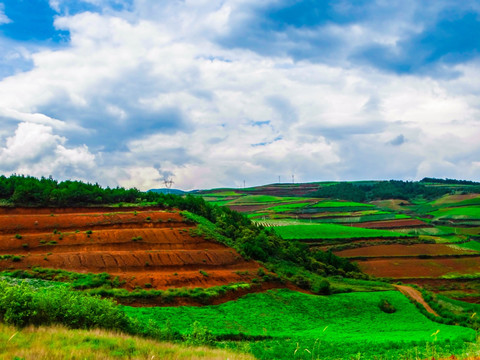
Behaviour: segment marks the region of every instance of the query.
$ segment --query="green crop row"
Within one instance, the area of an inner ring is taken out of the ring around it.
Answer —
[[[364,238],[387,237],[408,237],[408,235],[398,232],[384,230],[368,229],[331,224],[313,224],[309,225],[293,225],[274,227],[274,231],[284,239],[296,239],[300,240],[307,239],[326,239],[349,238]]]

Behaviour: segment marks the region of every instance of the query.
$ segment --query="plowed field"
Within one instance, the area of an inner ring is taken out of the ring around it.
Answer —
[[[0,261],[0,269],[25,269],[36,266],[86,273],[97,273],[106,272],[126,281],[126,288],[150,286],[159,289],[174,287],[206,287],[250,280],[255,277],[260,265],[253,261],[246,261],[234,250],[220,243],[208,240],[197,235],[194,224],[186,222],[178,212],[166,211],[158,209],[85,209],[0,209],[0,255],[20,255],[21,261],[15,261],[8,259]]]
[[[396,220],[376,221],[357,223],[352,223],[351,226],[358,227],[376,229],[390,229],[411,228],[421,228],[432,227],[424,222],[420,220],[414,219],[398,219]]]
[[[463,249],[455,246],[440,244],[418,244],[408,245],[395,244],[391,245],[379,245],[375,246],[351,249],[335,252],[336,255],[349,258],[352,257],[379,257],[386,256],[390,257],[401,256],[415,256],[424,255],[433,256],[450,255],[473,254],[477,253],[476,251]]]
[[[480,273],[480,257],[464,257],[462,258],[452,258],[420,259],[416,258],[408,259],[399,258],[389,259],[374,259],[366,261],[359,261],[358,264],[363,272],[368,274],[380,277],[389,277],[397,279],[416,278],[437,278],[448,274],[452,275],[471,274]]]

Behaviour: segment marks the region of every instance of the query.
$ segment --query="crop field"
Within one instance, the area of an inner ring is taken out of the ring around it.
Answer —
[[[254,277],[260,265],[253,261],[246,261],[233,249],[215,241],[208,240],[197,231],[195,224],[188,222],[177,212],[154,209],[133,210],[125,209],[104,209],[81,208],[72,210],[36,209],[5,210],[0,216],[0,259],[0,270],[25,269],[36,267],[51,268],[83,273],[107,273],[125,282],[126,289],[143,288],[162,289],[180,287],[209,287],[238,282],[248,282]]]
[[[408,235],[392,231],[384,230],[365,229],[361,228],[331,224],[310,224],[306,225],[292,225],[277,227],[274,228],[277,234],[286,239],[296,239],[300,240],[319,239],[343,239],[366,238],[377,238],[386,237],[390,238],[403,237],[408,237]]]
[[[443,219],[476,219],[476,220],[480,219],[480,207],[476,206],[465,206],[461,207],[452,207],[444,208],[428,213],[431,215],[440,220]]]
[[[430,278],[453,277],[464,275],[480,273],[480,256],[474,257],[468,257],[424,258],[396,258],[382,259],[378,258],[365,261],[359,261],[358,264],[363,271],[369,274],[380,277],[390,277],[396,279],[421,278]]]
[[[349,258],[354,257],[389,257],[422,256],[422,255],[429,256],[457,255],[472,254],[477,254],[480,249],[479,245],[476,250],[469,247],[460,246],[465,244],[456,245],[434,244],[415,244],[409,245],[394,244],[390,245],[381,245],[351,249],[335,252],[336,255]]]
[[[451,281],[446,286],[463,288],[471,286],[467,279],[455,285],[455,277],[479,273],[476,255],[480,250],[477,240],[480,235],[480,194],[449,194],[433,199],[417,199],[409,201],[402,199],[383,199],[365,203],[331,198],[316,198],[292,197],[286,188],[282,188],[284,199],[265,198],[272,202],[261,207],[234,207],[230,201],[223,204],[237,210],[244,211],[258,224],[273,228],[276,233],[286,239],[305,241],[309,243],[311,249],[334,250],[335,254],[349,258],[357,262],[362,270],[368,274],[381,277],[390,277],[396,279],[411,279],[418,278],[434,280],[449,277]],[[267,195],[258,187],[255,196]],[[272,195],[277,185],[271,185],[269,190]],[[235,201],[241,202],[243,197],[237,197]],[[317,184],[322,187],[327,184]],[[242,195],[248,199],[248,195]]]
[[[331,208],[342,207],[340,208],[346,207],[344,208],[353,207],[361,207],[359,208],[366,207],[374,207],[374,205],[355,202],[341,201],[322,201],[317,203],[312,207],[327,208]]]
[[[411,351],[426,355],[432,355],[424,353],[428,348],[425,344],[444,344],[447,340],[451,347],[459,340],[472,340],[476,336],[473,330],[456,326],[449,326],[435,323],[420,314],[416,307],[397,291],[366,293],[353,293],[328,296],[314,296],[286,290],[275,290],[264,293],[251,294],[241,298],[236,301],[214,306],[199,307],[155,308],[141,308],[123,307],[126,313],[144,323],[151,321],[161,324],[167,324],[172,329],[184,333],[188,331],[192,323],[207,327],[209,332],[220,341],[220,345],[228,348],[243,349],[250,352],[259,359],[332,359],[356,357],[370,359],[381,354],[383,359],[397,359],[399,355]],[[378,305],[383,300],[387,301],[397,310],[393,313],[384,313]],[[243,341],[230,341],[234,339],[243,339]]]

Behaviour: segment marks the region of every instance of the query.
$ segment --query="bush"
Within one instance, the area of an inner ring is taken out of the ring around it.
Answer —
[[[184,341],[189,345],[196,345],[194,346],[203,345],[207,345],[213,343],[214,339],[212,334],[206,326],[202,326],[197,320],[191,325],[191,332],[184,336]]]
[[[381,310],[386,313],[394,313],[396,312],[396,308],[387,300],[386,299],[382,299],[379,303],[379,305],[378,305],[380,309]]]
[[[130,322],[128,318],[117,306],[114,302],[97,297],[71,291],[63,287],[55,287],[36,289],[24,282],[13,285],[1,280],[0,285],[0,319],[6,323],[17,326],[36,325],[46,325],[54,323],[60,323],[72,328],[85,328],[100,327],[108,329],[115,329],[127,331],[131,330]]]
[[[313,283],[311,288],[312,292],[318,294],[327,295],[331,293],[331,285],[328,280],[324,279],[318,280],[316,279]]]
[[[16,234],[15,237],[17,239],[22,239],[22,235],[18,234]]]

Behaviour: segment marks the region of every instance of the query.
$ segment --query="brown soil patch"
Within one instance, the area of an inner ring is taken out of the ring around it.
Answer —
[[[398,199],[391,199],[389,200],[382,200],[372,201],[371,203],[381,208],[386,208],[394,210],[404,210],[404,206],[407,206],[411,204],[406,200]]]
[[[260,265],[253,261],[246,261],[234,250],[220,243],[198,236],[194,225],[185,221],[179,213],[148,208],[134,211],[117,211],[97,209],[79,209],[78,213],[70,209],[36,209],[38,213],[31,209],[19,209],[18,213],[11,209],[0,211],[0,254],[22,255],[22,261],[14,262],[9,259],[0,261],[0,270],[13,269],[26,269],[36,266],[86,273],[90,272],[95,273],[107,272],[126,281],[126,288],[150,286],[157,289],[164,289],[174,287],[208,287],[236,282],[249,282],[256,277]]]
[[[478,253],[475,251],[442,244],[415,244],[409,245],[393,244],[391,245],[381,245],[366,247],[351,249],[335,252],[336,255],[343,257],[365,257],[394,256],[413,256],[426,255],[433,256],[450,255],[473,254]]]
[[[465,274],[480,273],[480,262],[478,257],[464,257],[462,258],[418,259],[413,258],[411,259],[398,258],[386,259],[373,259],[365,261],[359,261],[358,265],[365,273],[379,277],[388,277],[396,279],[419,278],[434,278],[449,274]]]
[[[440,317],[439,316],[425,301],[421,293],[417,290],[411,287],[402,285],[394,285],[398,290],[411,299],[421,304],[426,310],[428,312],[436,316],[436,317]]]
[[[433,203],[435,205],[440,205],[457,203],[463,201],[473,199],[479,196],[479,194],[471,193],[473,194],[466,194],[448,195],[444,196]]]
[[[349,226],[357,227],[375,229],[388,229],[411,228],[428,228],[432,226],[420,220],[416,219],[395,219],[397,220],[376,221],[357,223],[353,223]]]

